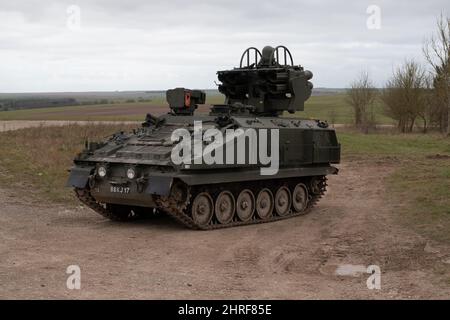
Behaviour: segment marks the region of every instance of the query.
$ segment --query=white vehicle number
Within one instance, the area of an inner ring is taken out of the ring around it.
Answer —
[[[130,187],[118,186],[111,186],[110,188],[110,192],[113,193],[129,194],[130,192]]]

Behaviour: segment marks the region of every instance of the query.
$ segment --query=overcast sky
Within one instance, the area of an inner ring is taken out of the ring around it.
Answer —
[[[424,39],[435,31],[436,17],[443,11],[450,13],[450,0],[381,1],[365,0],[328,1],[324,0],[297,1],[283,0],[170,1],[136,0],[47,1],[0,0],[0,92],[100,91],[107,90],[155,90],[182,86],[190,88],[215,88],[216,70],[234,68],[239,62],[241,53],[249,46],[284,45],[291,49],[295,64],[300,64],[314,73],[313,84],[317,87],[345,87],[362,70],[367,70],[378,86],[382,86],[394,67],[408,58],[422,59],[421,47]],[[370,5],[379,7],[381,20],[377,20],[377,9]]]

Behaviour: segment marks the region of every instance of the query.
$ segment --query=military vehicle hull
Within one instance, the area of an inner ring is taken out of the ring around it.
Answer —
[[[86,149],[75,158],[68,183],[80,201],[98,213],[112,220],[130,220],[161,212],[169,214],[187,227],[204,230],[274,221],[308,213],[324,194],[327,186],[326,175],[338,173],[338,169],[332,165],[340,162],[340,147],[334,130],[323,121],[281,116],[283,110],[292,113],[303,109],[303,103],[310,96],[312,85],[308,80],[313,74],[299,66],[278,63],[278,48],[266,47],[260,55],[261,60],[243,67],[241,57],[241,67],[233,70],[217,72],[223,84],[218,89],[226,95],[225,104],[213,106],[209,115],[193,115],[197,105],[205,102],[205,95],[202,91],[179,88],[167,91],[167,97],[171,110],[168,114],[157,118],[149,115],[141,127],[130,133],[117,133],[104,142],[87,144]]]
[[[148,215],[155,210],[166,212],[190,228],[209,229],[273,221],[304,214],[313,207],[326,191],[326,176],[339,172],[331,163],[339,161],[340,153],[334,130],[321,127],[319,121],[291,118],[265,118],[259,129],[278,129],[280,138],[283,142],[279,147],[279,168],[277,173],[269,176],[261,175],[259,165],[239,165],[234,163],[218,165],[190,164],[188,169],[182,166],[173,165],[170,158],[173,146],[170,140],[172,132],[178,128],[194,127],[194,117],[179,117],[167,115],[160,118],[164,120],[165,126],[142,131],[140,135],[123,136],[119,139],[114,139],[100,148],[81,154],[75,161],[76,166],[72,169],[69,185],[75,188],[76,194],[82,202],[104,216],[114,220],[127,220]],[[243,124],[250,123],[254,126],[255,117],[233,117],[232,120],[238,128],[246,128]],[[258,195],[269,198],[270,213],[258,207]],[[233,202],[233,214],[225,212],[219,208],[221,198],[230,205],[230,198]],[[96,173],[100,165],[107,165],[108,174],[102,178]],[[140,175],[129,179],[126,171],[132,166]],[[195,121],[210,122],[214,117],[195,117]],[[192,204],[195,199],[201,199],[203,204],[193,210]],[[202,219],[199,210],[207,210],[206,218]],[[295,208],[293,196],[298,197],[299,204]],[[249,205],[251,214],[241,209]],[[289,207],[281,205],[283,201],[288,201]],[[213,128],[222,129],[216,123]],[[306,140],[311,144],[299,143]],[[237,203],[237,199],[245,199]]]

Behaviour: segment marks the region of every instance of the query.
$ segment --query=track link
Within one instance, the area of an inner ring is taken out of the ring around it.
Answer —
[[[80,201],[85,205],[104,217],[114,221],[128,221],[136,219],[138,215],[132,214],[131,209],[122,211],[121,212],[120,207],[114,207],[103,204],[98,203],[93,197],[90,192],[90,188],[85,188],[81,189],[76,187],[75,194]]]
[[[271,217],[267,219],[259,219],[255,213],[250,221],[239,221],[235,215],[232,221],[226,224],[220,224],[214,218],[208,225],[200,225],[194,221],[190,213],[191,207],[191,203],[197,194],[207,189],[215,195],[221,191],[217,186],[211,185],[189,189],[184,200],[180,201],[171,197],[161,197],[157,199],[158,209],[162,210],[177,221],[190,229],[205,230],[211,230],[239,226],[272,222],[290,218],[309,213],[311,210],[326,192],[327,180],[325,176],[314,177],[319,180],[317,184],[318,189],[314,194],[308,181],[300,179],[295,180],[295,183],[304,182],[308,189],[309,195],[309,200],[304,211],[298,212],[290,211],[288,215],[278,216],[273,212]],[[128,215],[123,212],[118,212],[107,205],[98,203],[91,194],[89,188],[88,187],[81,189],[75,189],[75,194],[82,203],[104,217],[116,221],[125,221],[134,219],[135,217]],[[232,185],[235,192],[243,187],[237,185]],[[254,190],[258,189],[257,185],[249,186]],[[274,189],[277,185],[273,184],[270,189]]]
[[[319,193],[317,194],[310,193],[310,197],[306,209],[300,212],[291,212],[284,216],[279,216],[272,214],[271,218],[263,220],[254,217],[252,220],[246,222],[234,220],[226,224],[215,223],[213,219],[209,225],[200,225],[195,222],[189,214],[189,210],[190,201],[203,189],[211,190],[211,187],[204,187],[190,193],[185,203],[181,204],[171,199],[160,199],[159,204],[165,212],[188,228],[202,230],[209,230],[225,228],[239,226],[272,222],[290,218],[297,216],[304,215],[310,212],[320,199],[325,194],[327,185],[326,183],[327,179],[324,175],[319,177]],[[308,187],[308,191],[312,190]]]

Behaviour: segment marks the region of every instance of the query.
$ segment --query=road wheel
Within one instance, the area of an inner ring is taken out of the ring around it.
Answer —
[[[292,196],[292,205],[295,212],[298,213],[302,212],[306,209],[308,201],[308,192],[306,186],[302,183],[298,183],[294,189]]]
[[[235,201],[234,197],[231,192],[227,191],[223,191],[217,196],[215,206],[215,215],[220,224],[225,224],[229,223],[232,219],[234,215],[235,211]]]
[[[273,194],[272,193],[269,189],[265,188],[258,193],[258,194],[256,202],[256,210],[259,217],[264,220],[269,218],[271,217],[274,206]]]
[[[275,195],[275,209],[278,215],[281,216],[285,216],[290,213],[291,203],[291,194],[289,190],[286,186],[281,186],[277,191]]]
[[[255,199],[253,194],[249,189],[245,189],[240,192],[240,193],[237,199],[236,204],[236,213],[240,220],[245,222],[250,221],[253,215],[255,208]]]
[[[212,199],[208,192],[202,192],[197,195],[194,200],[192,206],[192,217],[195,223],[200,226],[205,226],[209,224],[213,215],[214,211],[214,204]]]

